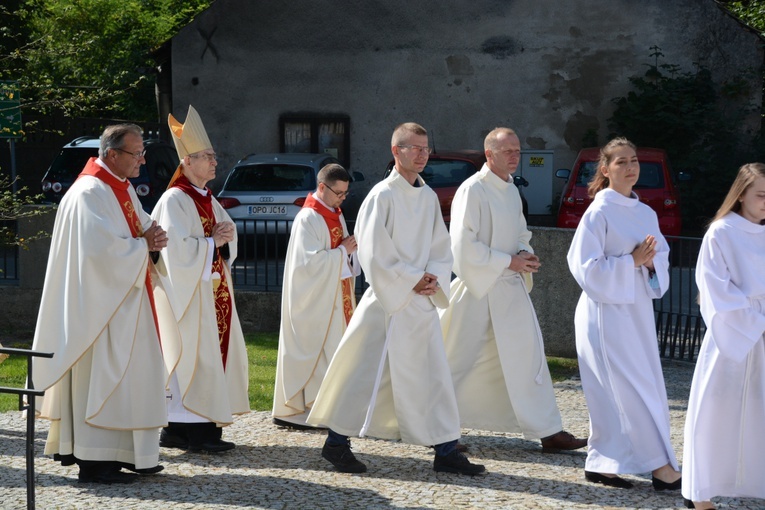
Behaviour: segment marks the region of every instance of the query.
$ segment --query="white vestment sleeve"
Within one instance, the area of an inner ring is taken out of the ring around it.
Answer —
[[[723,250],[714,237],[707,235],[704,239],[697,264],[696,280],[700,291],[700,306],[702,315],[720,352],[725,356],[739,362],[743,361],[754,346],[765,334],[765,313],[760,307],[758,302],[751,300],[732,282],[727,263],[723,255]]]
[[[481,231],[481,212],[490,213],[486,205],[488,199],[479,185],[460,187],[455,195],[452,205],[451,213],[452,235],[452,249],[454,256],[454,271],[465,283],[469,291],[477,298],[482,298],[491,288],[503,272],[511,263],[512,255],[493,248],[486,242],[478,237]],[[527,245],[531,236],[529,232],[525,244]],[[530,246],[526,250],[531,251]]]
[[[168,243],[164,251],[167,261],[161,273],[176,320],[180,320],[187,312],[199,282],[209,280],[210,276],[213,246],[204,235],[196,206],[192,198],[178,188],[172,188],[165,192],[153,210],[152,216],[162,228],[167,231]]]
[[[606,228],[605,219],[600,215],[585,215],[577,228],[567,256],[569,268],[576,281],[587,295],[594,301],[610,304],[629,304],[634,303],[635,295],[635,270],[633,257],[629,254],[618,256],[606,256],[604,252],[606,239]]]
[[[205,269],[202,274],[202,281],[209,281],[212,275],[212,266],[214,250],[215,250],[214,239],[210,237],[206,238],[208,242],[208,249],[205,264]],[[217,277],[220,278],[220,276]]]
[[[387,313],[392,313],[407,305],[412,290],[424,274],[424,270],[407,264],[400,255],[390,233],[385,227],[386,218],[393,215],[393,203],[389,196],[382,193],[372,196],[368,196],[359,210],[355,232],[359,247],[358,252],[361,264],[367,278]]]

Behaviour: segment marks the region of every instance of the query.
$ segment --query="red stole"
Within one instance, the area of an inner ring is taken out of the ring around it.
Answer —
[[[78,177],[85,175],[93,176],[101,180],[111,187],[119,204],[132,235],[135,239],[144,235],[139,215],[135,208],[130,196],[128,189],[131,185],[127,179],[122,181],[105,169],[96,163],[96,158],[91,157]],[[150,273],[150,268],[147,267],[145,281],[145,285],[147,292],[158,337],[159,339],[159,330],[157,317],[153,293],[153,286]],[[151,259],[148,264],[152,264]]]
[[[321,215],[328,227],[332,249],[337,248],[343,240],[344,234],[340,218],[341,211],[338,207],[331,211],[324,205],[315,199],[312,193],[309,193],[303,207],[312,209]],[[354,309],[351,282],[351,278],[346,278],[341,281],[343,309],[346,325],[348,324]]]
[[[214,298],[220,349],[223,366],[225,371],[228,352],[233,305],[232,298],[224,267],[224,261],[216,246],[216,252],[213,258],[212,271],[220,274],[220,282],[217,286],[213,285]],[[181,175],[171,186],[183,191],[194,201],[206,237],[212,237],[212,229],[216,222],[212,206],[212,196],[210,190],[206,189],[207,194],[203,195],[190,182],[185,175]]]

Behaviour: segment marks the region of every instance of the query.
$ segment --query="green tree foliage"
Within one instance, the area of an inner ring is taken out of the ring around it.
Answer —
[[[761,35],[765,36],[765,2],[762,0],[749,0],[747,1],[722,1],[721,3],[735,15],[741,19],[746,24],[759,31]]]
[[[759,127],[750,131],[746,127],[753,117],[753,111],[747,102],[752,81],[743,76],[725,84],[714,84],[709,69],[699,66],[692,72],[681,71],[677,65],[659,63],[662,56],[659,48],[653,47],[654,61],[643,76],[635,76],[629,79],[635,89],[626,96],[613,99],[616,109],[608,121],[613,135],[626,136],[639,146],[665,148],[675,169],[691,174],[691,182],[678,182],[682,200],[683,219],[689,233],[698,233],[720,205],[741,163],[762,159],[758,147]]]
[[[151,53],[171,37],[196,14],[208,7],[212,0],[11,0],[0,7],[0,15],[10,20],[0,34],[0,78],[20,81],[23,110],[46,114],[56,110],[71,116],[107,116],[136,120],[156,120],[157,114],[154,98],[154,63]]]
[[[46,213],[46,209],[34,206],[41,196],[24,196],[25,188],[15,191],[9,178],[4,176],[0,176],[0,247],[17,246],[26,249],[31,241],[48,236],[48,233],[41,231],[30,237],[20,237],[16,229],[14,220],[28,218]]]

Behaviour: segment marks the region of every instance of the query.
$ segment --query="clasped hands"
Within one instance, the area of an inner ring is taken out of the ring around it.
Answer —
[[[440,287],[438,281],[437,276],[426,272],[418,282],[413,289],[416,294],[428,296],[436,294]]]
[[[350,255],[354,253],[357,249],[357,243],[354,235],[350,235],[341,241],[341,245],[345,247],[347,254]]]
[[[537,273],[541,265],[538,256],[532,253],[526,251],[522,251],[517,254],[512,256],[509,268],[510,269],[519,273]]]
[[[647,235],[644,241],[639,244],[633,251],[631,254],[633,258],[635,267],[645,266],[650,271],[654,271],[653,259],[656,254],[657,241],[653,235]]]
[[[217,248],[234,240],[235,230],[234,223],[226,221],[227,222],[220,222],[213,225],[212,232],[212,237]]]
[[[157,252],[167,246],[167,242],[168,240],[166,231],[159,226],[156,221],[152,221],[152,225],[144,232],[143,236],[147,243],[149,252]]]

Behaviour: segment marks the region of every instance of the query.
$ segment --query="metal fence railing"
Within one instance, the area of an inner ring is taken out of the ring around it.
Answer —
[[[0,246],[0,285],[18,285],[18,248],[15,246]]]
[[[0,285],[18,285],[18,247],[14,246],[8,246],[0,243]],[[4,220],[0,222],[0,228],[7,228],[11,233],[16,233],[17,223],[13,220]]]
[[[660,355],[667,358],[690,361],[694,362],[706,329],[696,299],[698,292],[695,282],[695,266],[701,243],[700,238],[669,237],[671,263],[670,276],[671,280],[669,289],[662,299],[654,301],[654,307]],[[285,220],[246,220],[237,222],[239,234],[238,256],[233,268],[233,278],[236,289],[270,292],[280,292],[282,287],[285,256],[290,233],[291,221]],[[368,285],[362,273],[356,280],[356,294],[360,297]]]
[[[267,292],[281,292],[283,280],[284,263],[292,222],[288,220],[236,220],[239,240],[237,248],[238,254],[232,269],[232,275],[236,289]],[[356,293],[359,297],[368,286],[362,273],[356,280]]]
[[[695,280],[696,263],[701,244],[701,238],[667,237],[670,247],[670,287],[661,300],[654,300],[654,307],[660,356],[668,358],[694,362],[706,330],[706,326],[702,318],[697,300],[698,291]]]
[[[19,410],[27,411],[26,420],[26,430],[25,445],[27,500],[27,510],[35,510],[35,478],[34,473],[35,443],[35,421],[36,397],[43,397],[44,390],[34,390],[32,366],[32,357],[52,358],[55,353],[51,353],[22,349],[0,347],[0,354],[15,355],[22,355],[27,357],[27,388],[0,387],[0,393],[7,393],[19,395]]]

